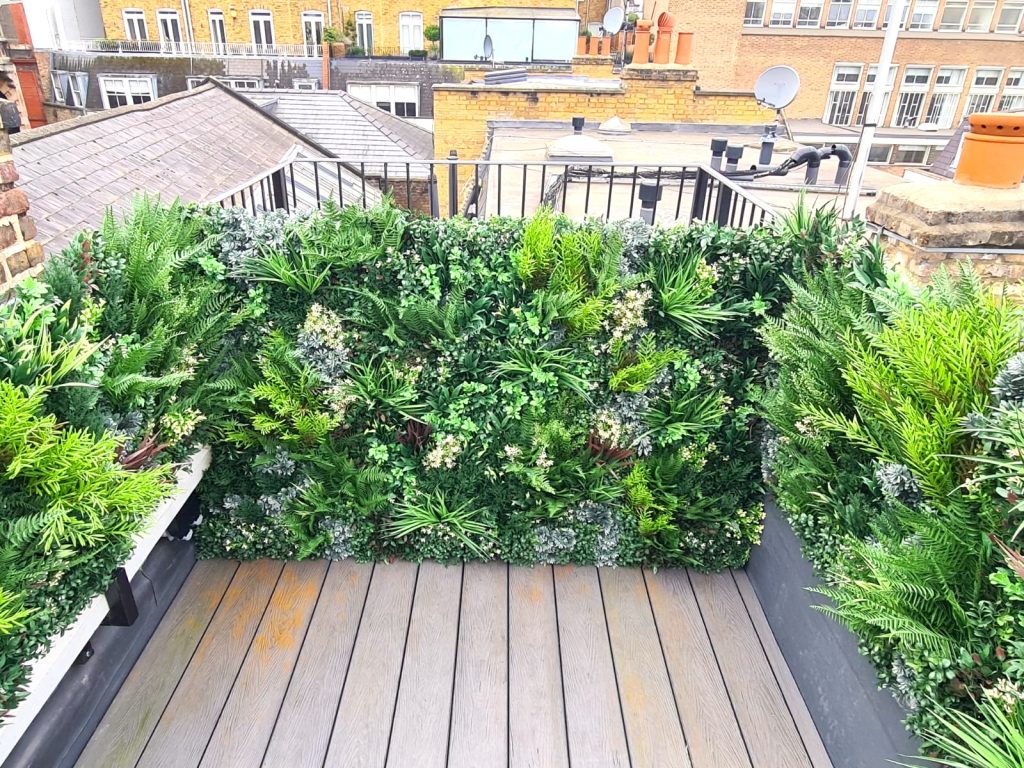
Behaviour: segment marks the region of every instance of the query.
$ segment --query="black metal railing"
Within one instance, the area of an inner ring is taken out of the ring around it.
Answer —
[[[638,217],[661,223],[705,221],[738,228],[759,227],[776,215],[774,209],[748,189],[704,165],[659,165],[541,161],[523,163],[463,160],[453,157],[434,161],[398,161],[295,158],[267,171],[261,176],[222,195],[215,201],[226,207],[241,207],[253,211],[280,209],[294,213],[320,208],[329,200],[340,205],[371,205],[390,194],[398,205],[436,217],[463,214],[471,217],[528,216],[544,204],[577,219],[594,217],[612,220]]]

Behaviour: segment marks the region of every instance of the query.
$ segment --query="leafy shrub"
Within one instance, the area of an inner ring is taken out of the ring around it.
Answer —
[[[880,678],[908,708],[908,725],[938,747],[972,765],[990,765],[982,757],[972,763],[954,748],[953,730],[971,728],[978,703],[1000,691],[1013,693],[1024,680],[1024,630],[1018,618],[1024,587],[1000,571],[1000,556],[1020,558],[998,538],[1021,524],[1017,492],[1024,441],[1018,427],[1020,364],[1017,355],[1024,337],[1021,308],[995,294],[964,264],[956,274],[941,274],[923,290],[908,287],[884,269],[877,249],[861,239],[859,232],[823,216],[800,212],[780,230],[789,232],[802,261],[787,284],[793,296],[779,319],[770,320],[760,332],[776,366],[773,384],[762,392],[761,403],[770,426],[764,445],[765,469],[780,503],[826,584],[820,591],[831,599],[824,610],[860,635],[863,650],[878,666]]]
[[[740,236],[710,226],[663,231],[637,224],[579,226],[544,209],[528,221],[413,220],[387,205],[367,211],[334,209],[288,225],[279,245],[248,248],[237,238],[219,255],[238,291],[262,284],[244,334],[249,347],[231,372],[237,388],[226,417],[216,425],[237,447],[216,460],[206,491],[207,509],[197,540],[204,555],[256,556],[298,552],[321,556],[336,551],[366,559],[397,556],[449,560],[497,556],[516,562],[676,563],[711,569],[744,563],[761,527],[751,394],[764,353],[754,332],[782,294],[774,287],[792,255],[756,235]],[[342,498],[330,499],[339,467],[352,478]],[[727,349],[715,335],[725,322],[733,324]],[[653,296],[658,285],[671,296],[668,311]],[[287,471],[266,474],[287,459]]]

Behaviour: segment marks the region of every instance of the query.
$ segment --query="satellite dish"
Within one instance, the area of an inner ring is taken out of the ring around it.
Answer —
[[[491,60],[493,56],[493,43],[490,35],[485,35],[483,43],[483,55],[486,60]]]
[[[800,82],[798,73],[791,67],[783,65],[769,67],[757,79],[754,90],[757,102],[778,110],[786,107],[794,100],[799,90]]]
[[[625,16],[623,8],[619,7],[611,7],[605,14],[602,21],[602,26],[607,34],[614,35],[618,33],[622,28]]]

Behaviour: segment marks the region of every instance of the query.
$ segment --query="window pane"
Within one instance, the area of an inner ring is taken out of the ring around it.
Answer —
[[[852,117],[853,108],[857,93],[854,89],[847,91],[830,91],[829,98],[825,118],[826,123],[834,125],[849,125]]]
[[[769,26],[792,26],[795,9],[795,0],[774,0],[772,4],[771,16]]]
[[[833,0],[829,7],[828,16],[826,23],[827,27],[848,27],[851,12],[852,0]]]
[[[1024,14],[1024,2],[1005,2],[997,19],[995,31],[1001,33],[1015,33],[1020,29],[1022,17]]]
[[[815,28],[820,26],[822,8],[823,0],[802,0],[798,13],[797,22],[797,27],[808,27]]]
[[[868,160],[869,163],[880,163],[884,164],[889,162],[889,157],[892,146],[890,145],[873,145],[869,151]]]
[[[857,9],[854,21],[854,27],[859,28],[876,28],[880,6],[880,0],[860,0],[857,5]]]
[[[910,20],[909,30],[930,30],[933,28],[938,6],[938,0],[917,0],[914,6],[914,10]]]
[[[961,31],[968,4],[965,0],[947,0],[940,20],[939,27],[939,31]]]
[[[959,93],[937,93],[932,95],[924,122],[936,125],[941,129],[947,129],[951,127],[954,119],[957,103],[960,97]]]
[[[745,10],[744,23],[745,26],[762,26],[765,9],[765,3],[761,0],[748,0]]]
[[[927,147],[911,145],[897,145],[893,150],[891,162],[894,164],[923,164],[927,156]]]
[[[977,68],[973,83],[975,87],[998,87],[1002,74],[1002,70],[998,68]]]
[[[940,67],[936,79],[936,87],[953,87],[962,88],[965,81],[966,72],[965,68],[959,67]]]
[[[986,0],[976,0],[970,12],[967,25],[967,31],[972,32],[989,32],[994,11],[994,1]]]

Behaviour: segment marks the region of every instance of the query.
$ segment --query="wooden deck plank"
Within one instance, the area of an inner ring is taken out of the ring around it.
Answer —
[[[462,566],[446,567],[434,562],[425,562],[420,565],[402,673],[388,753],[387,765],[396,768],[415,766],[419,768],[446,768],[449,739],[449,728],[463,575]]]
[[[619,684],[628,741],[633,768],[689,768],[690,764],[684,737],[642,572],[636,569],[602,569],[600,576],[614,662]]]
[[[811,768],[808,756],[731,574],[726,572],[712,574],[691,572],[691,582],[753,763],[758,768]]]
[[[78,768],[109,768],[113,766],[134,766],[148,741],[225,593],[238,566],[235,561],[200,561],[195,565],[86,746],[77,763]]]
[[[510,767],[553,768],[569,765],[566,736],[557,622],[552,570],[548,565],[533,568],[515,567],[509,569],[509,744]]]
[[[282,703],[327,571],[328,563],[322,560],[286,563],[256,634],[208,745],[200,765],[206,768],[231,765],[256,766],[262,761]]]
[[[323,765],[366,597],[373,566],[346,560],[331,563],[321,591],[321,596],[307,632],[306,639],[282,705],[263,763],[268,768],[287,766],[291,768],[319,768]]]
[[[554,569],[569,752],[571,765],[581,768],[628,768],[630,762],[614,669],[609,642],[597,568],[561,566]]]
[[[280,562],[260,560],[242,563],[238,568],[215,616],[192,658],[138,763],[139,768],[192,768],[198,765],[253,638],[283,567]]]
[[[385,765],[386,757],[418,569],[416,563],[396,562],[389,564],[378,564],[374,570],[348,676],[342,695],[324,766],[372,768]]]
[[[645,571],[644,575],[676,701],[694,768],[751,768],[751,762],[709,638],[687,575],[686,570],[663,570],[656,573]]]
[[[736,570],[732,574],[754,628],[760,638],[762,647],[767,657],[812,764],[816,768],[832,768],[832,763],[802,696],[776,640],[746,571]]]
[[[467,563],[464,568],[463,588],[452,709],[448,768],[480,768],[484,766],[506,766],[508,761],[508,566],[502,562]]]

